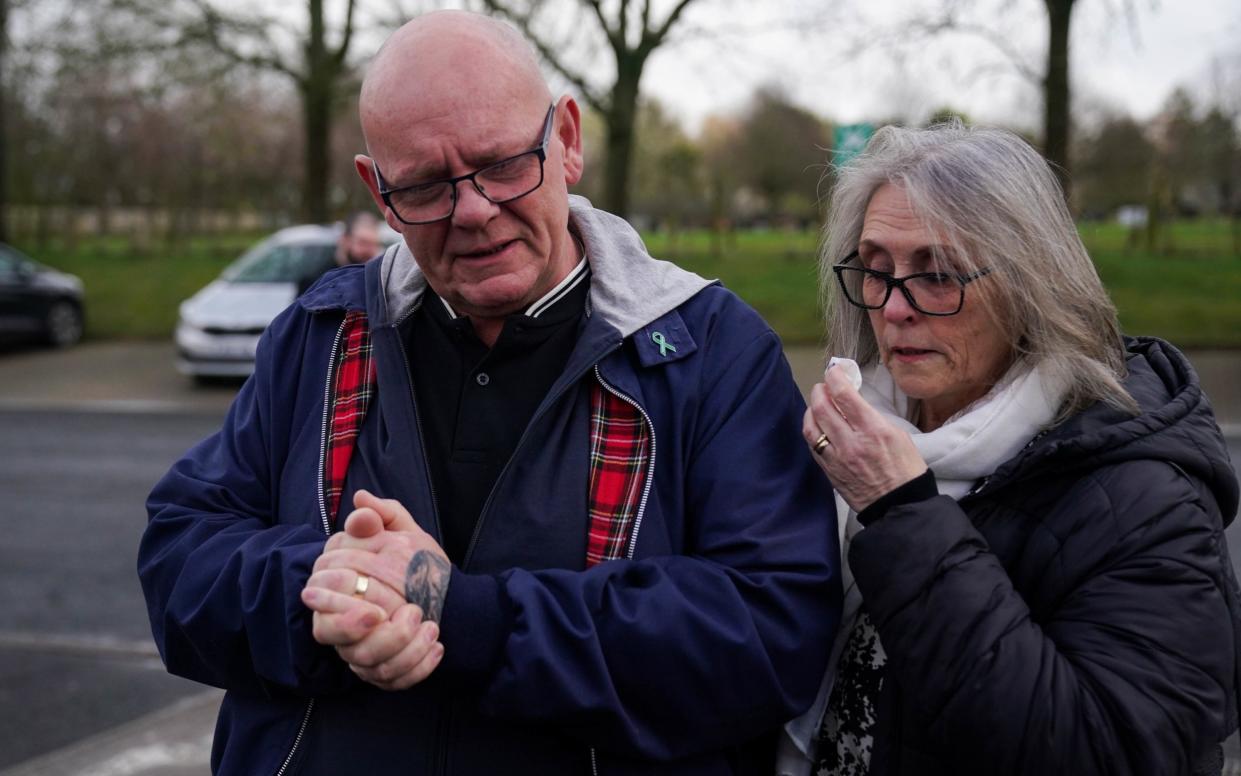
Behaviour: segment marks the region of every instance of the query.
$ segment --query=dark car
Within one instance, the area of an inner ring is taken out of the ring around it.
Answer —
[[[32,341],[64,348],[81,340],[84,328],[83,284],[77,277],[40,264],[8,245],[0,243],[0,339],[7,341]]]

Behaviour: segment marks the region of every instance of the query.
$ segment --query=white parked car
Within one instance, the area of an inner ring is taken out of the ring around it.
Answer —
[[[258,340],[268,324],[320,275],[335,266],[334,253],[342,226],[301,225],[281,229],[249,250],[223,271],[221,276],[181,304],[175,336],[179,371],[196,378],[248,376],[253,370]],[[399,235],[384,225],[381,237],[387,245],[399,239]]]

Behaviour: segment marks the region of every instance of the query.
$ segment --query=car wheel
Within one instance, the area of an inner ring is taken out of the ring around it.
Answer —
[[[52,303],[45,318],[45,333],[48,343],[56,347],[68,347],[81,340],[83,333],[83,316],[79,307],[71,302],[60,300]]]

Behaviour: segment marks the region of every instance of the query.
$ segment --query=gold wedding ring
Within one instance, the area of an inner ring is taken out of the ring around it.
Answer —
[[[823,451],[829,443],[826,433],[822,433],[813,444],[813,451],[817,454],[821,455]]]
[[[358,574],[355,580],[354,589],[352,595],[358,598],[364,598],[369,587],[370,579],[368,576],[362,574]]]

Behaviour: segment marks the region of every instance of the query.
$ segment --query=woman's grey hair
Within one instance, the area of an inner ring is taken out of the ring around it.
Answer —
[[[958,120],[924,129],[884,127],[873,136],[862,154],[838,170],[820,254],[820,281],[826,315],[828,353],[868,364],[879,359],[879,350],[866,311],[844,300],[832,267],[858,247],[868,203],[876,190],[888,183],[902,188],[913,210],[940,238],[934,261],[945,261],[950,252],[952,271],[967,275],[989,267],[985,281],[1000,293],[980,296],[972,283],[966,290],[966,304],[986,304],[993,321],[1006,334],[1015,361],[1042,365],[1069,386],[1056,423],[1097,400],[1135,414],[1138,406],[1119,381],[1126,375],[1124,347],[1114,308],[1081,241],[1059,185],[1046,161],[1020,137],[1003,130],[966,127]]]

